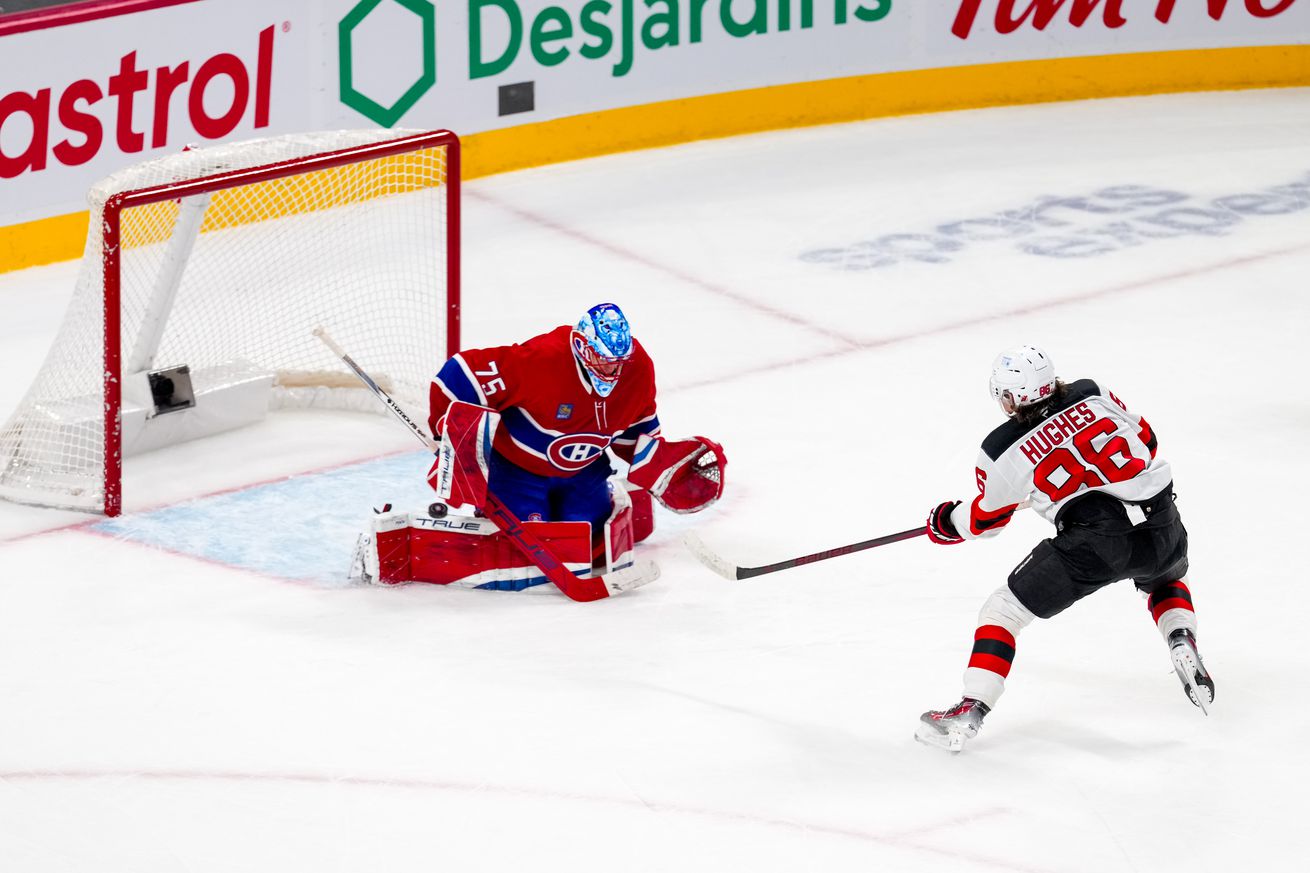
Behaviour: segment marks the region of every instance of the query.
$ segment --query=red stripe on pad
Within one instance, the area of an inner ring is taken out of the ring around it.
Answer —
[[[1003,627],[992,625],[985,625],[978,628],[975,634],[975,641],[980,640],[995,640],[1006,644],[1013,648],[1016,648],[1016,640],[1014,636]]]
[[[1162,614],[1171,609],[1182,609],[1187,611],[1194,612],[1193,605],[1183,598],[1176,597],[1167,599],[1153,605],[1151,611],[1153,619],[1158,623]]]
[[[1010,661],[994,655],[979,653],[972,654],[968,663],[968,667],[979,668],[993,672],[1004,678],[1008,677],[1012,665]]]

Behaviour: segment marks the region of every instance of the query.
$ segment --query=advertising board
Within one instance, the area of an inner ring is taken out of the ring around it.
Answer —
[[[474,175],[621,149],[784,126],[977,105],[1196,88],[1310,84],[1310,0],[696,0],[126,0],[74,14],[0,16],[0,270],[54,259],[47,246],[71,258],[66,219],[57,231],[48,221],[77,213],[92,182],[123,167],[191,145],[308,130],[380,126],[448,128],[473,138],[466,167]]]

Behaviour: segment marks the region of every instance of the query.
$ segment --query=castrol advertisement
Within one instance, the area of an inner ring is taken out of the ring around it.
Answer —
[[[323,78],[309,64],[319,41],[308,27],[300,31],[277,7],[297,8],[300,2],[224,3],[221,17],[211,14],[216,4],[197,2],[0,37],[0,225],[85,209],[85,193],[95,181],[121,168],[195,144],[253,138],[315,127],[314,113],[321,104],[312,97]],[[213,27],[199,15],[209,8]]]

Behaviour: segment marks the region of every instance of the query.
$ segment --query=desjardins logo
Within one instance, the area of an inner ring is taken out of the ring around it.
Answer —
[[[383,127],[392,127],[436,82],[436,48],[435,9],[431,0],[360,0],[338,24],[338,41],[340,98],[343,103]],[[412,70],[415,77],[410,83],[401,82],[400,96],[384,104],[380,95],[364,93],[355,65],[357,55],[365,57],[364,64],[386,64],[403,76]],[[398,33],[414,33],[417,38],[411,42],[392,38]],[[411,54],[417,51],[418,57],[396,56],[408,50]],[[371,25],[376,25],[377,37],[370,33]]]
[[[468,0],[469,80],[496,76],[513,65],[525,48],[540,67],[554,67],[574,57],[610,63],[613,77],[627,76],[638,53],[701,43],[706,37],[721,34],[738,39],[830,26],[879,22],[891,13],[894,0],[590,0],[579,7],[546,6],[534,14],[524,12],[518,0]],[[436,82],[436,10],[433,0],[359,0],[338,24],[339,94],[341,102],[383,127],[393,126]],[[377,85],[376,66],[381,64],[392,80],[385,86]]]
[[[576,55],[588,60],[612,59],[611,75],[619,78],[631,72],[638,49],[653,51],[700,42],[715,28],[735,39],[814,28],[817,14],[837,26],[858,22],[878,22],[891,13],[893,0],[673,0],[590,0],[573,14],[562,6],[547,6],[529,20],[516,0],[469,0],[469,79],[489,78],[510,68],[526,45],[536,63],[545,68],[559,65]],[[493,44],[483,33],[493,28],[498,35]]]

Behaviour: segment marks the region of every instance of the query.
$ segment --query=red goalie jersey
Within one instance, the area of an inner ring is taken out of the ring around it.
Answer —
[[[1157,441],[1146,419],[1130,411],[1116,396],[1089,379],[1071,383],[1059,405],[1038,424],[1027,426],[1013,420],[997,428],[984,440],[975,471],[980,493],[970,505],[959,504],[951,514],[951,521],[961,537],[971,539],[994,533],[1007,524],[1020,503],[1028,498],[1034,510],[1053,523],[1067,502],[1094,488],[1129,504],[1145,502],[1165,489],[1173,481],[1169,463],[1157,455]]]
[[[570,344],[571,327],[563,326],[519,344],[463,351],[450,358],[435,377],[431,387],[429,427],[439,436],[439,423],[452,399],[493,408],[501,413],[501,423],[494,440],[494,450],[515,465],[539,476],[570,477],[602,457],[606,448],[612,448],[623,460],[630,461],[640,435],[658,436],[660,425],[656,414],[654,366],[648,354],[634,338],[632,356],[624,365],[621,378],[607,397],[600,397],[578,363]]]

